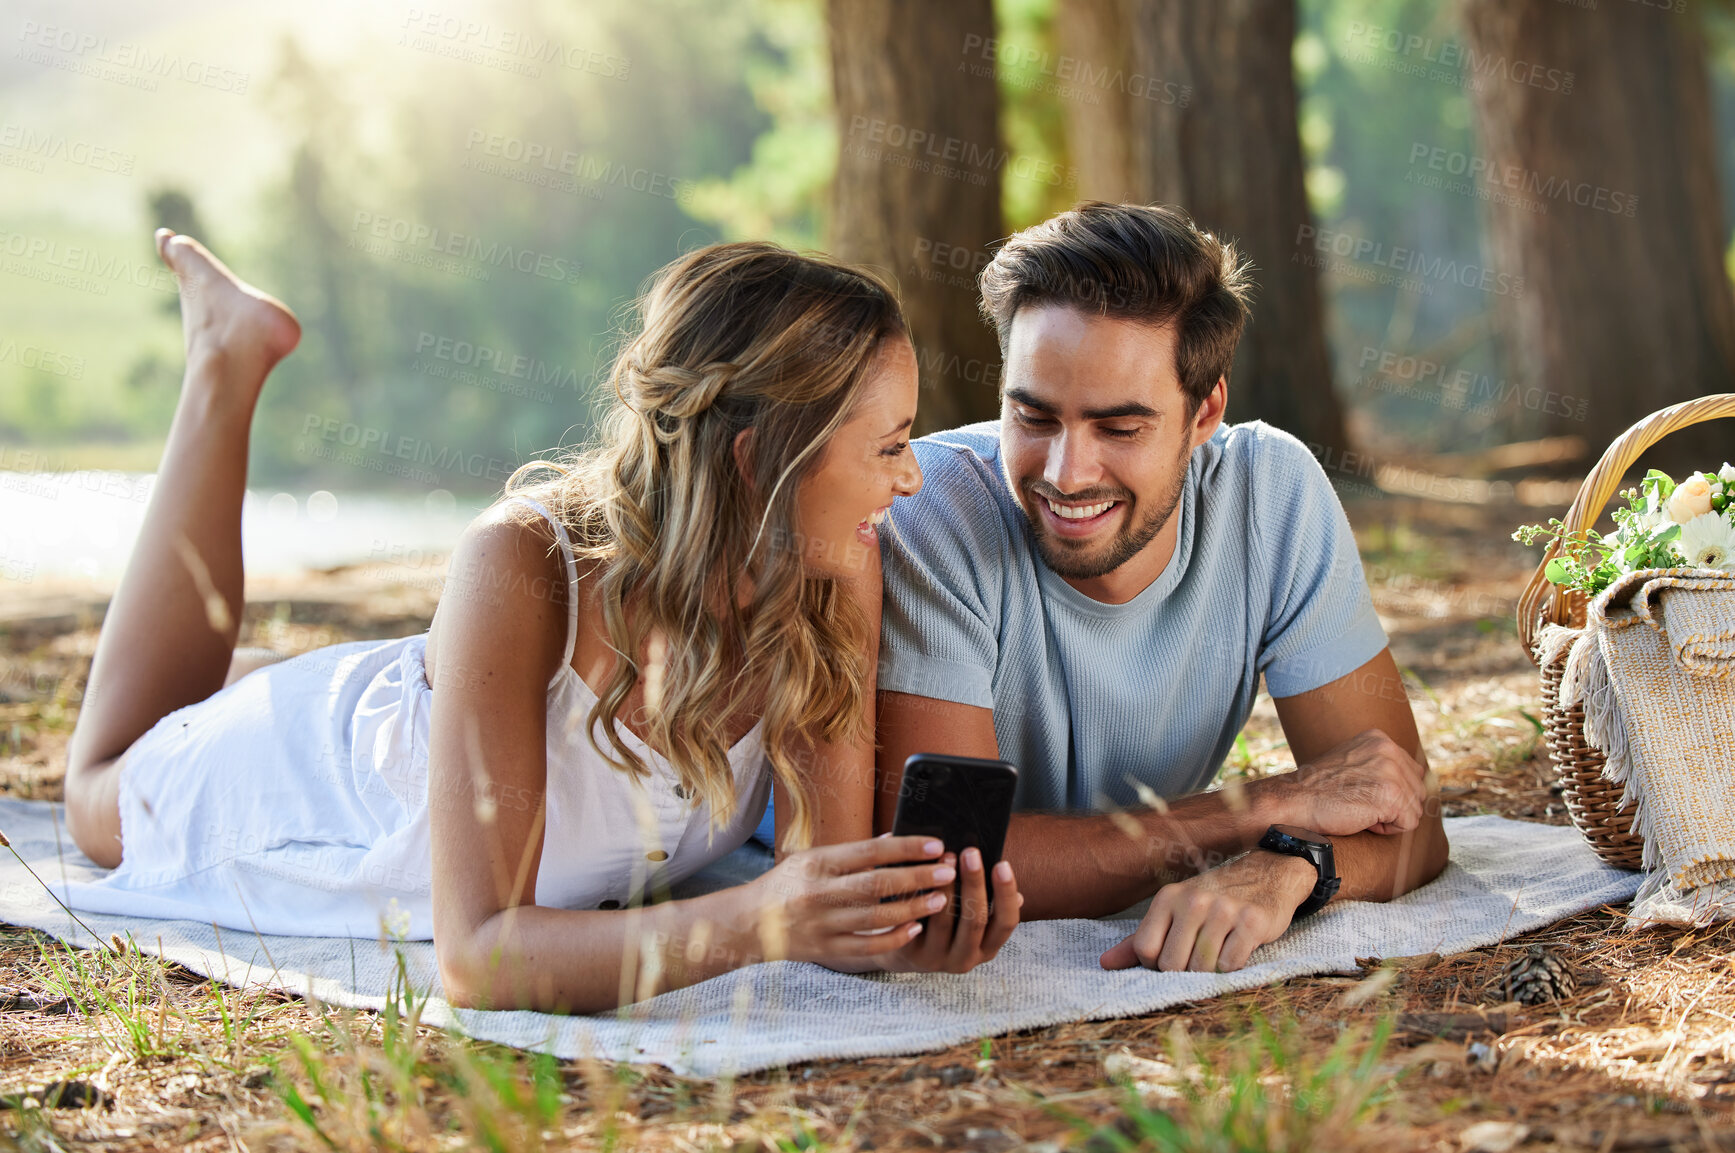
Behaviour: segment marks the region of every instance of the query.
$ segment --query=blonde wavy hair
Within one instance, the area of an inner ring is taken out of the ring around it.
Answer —
[[[617,661],[584,723],[592,746],[618,768],[642,779],[648,770],[615,723],[634,688],[644,682],[647,743],[663,752],[695,806],[706,802],[719,826],[739,805],[728,757],[728,722],[744,710],[758,712],[768,761],[791,799],[793,846],[810,843],[811,821],[803,742],[870,739],[866,620],[835,582],[802,565],[796,503],[802,480],[818,466],[829,438],[849,417],[883,339],[908,336],[893,290],[868,273],[764,243],[713,244],[662,268],[637,304],[638,331],[618,354],[609,377],[614,395],[592,446],[557,459],[526,464],[507,481],[506,496],[534,495],[567,527],[581,571],[587,572]],[[526,474],[551,468],[558,477],[531,485]],[[747,429],[743,460],[737,462],[736,440]]]

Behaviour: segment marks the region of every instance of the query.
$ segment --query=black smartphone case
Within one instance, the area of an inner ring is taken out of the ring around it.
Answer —
[[[906,761],[893,830],[894,835],[927,835],[941,838],[949,852],[958,853],[972,846],[981,852],[984,870],[991,870],[1001,858],[1017,785],[1017,769],[1005,761],[917,753]]]

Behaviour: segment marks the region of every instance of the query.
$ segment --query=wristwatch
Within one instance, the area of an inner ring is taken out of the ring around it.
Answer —
[[[1257,848],[1284,855],[1305,858],[1316,867],[1318,879],[1311,893],[1295,910],[1292,919],[1298,920],[1315,912],[1329,902],[1339,889],[1341,881],[1335,870],[1332,844],[1328,838],[1312,831],[1289,825],[1271,825],[1258,842]]]

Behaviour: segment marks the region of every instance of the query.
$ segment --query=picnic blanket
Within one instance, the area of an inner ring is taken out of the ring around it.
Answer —
[[[191,922],[80,913],[95,933],[128,935],[146,950],[233,986],[269,986],[337,1005],[379,1010],[387,1002],[401,949],[412,983],[435,994],[422,1019],[475,1038],[558,1055],[660,1065],[686,1076],[721,1076],[808,1061],[929,1052],[988,1036],[1064,1022],[1134,1016],[1296,976],[1354,969],[1356,957],[1458,952],[1498,942],[1578,912],[1631,898],[1640,877],[1602,864],[1574,830],[1484,816],[1447,820],[1453,862],[1437,881],[1392,903],[1337,902],[1254,954],[1254,965],[1228,974],[1103,971],[1098,956],[1135,927],[1127,920],[1063,920],[1023,924],[995,960],[965,975],[842,975],[812,964],[785,962],[756,965],[607,1014],[578,1016],[454,1009],[440,999],[433,946],[425,942],[383,947],[379,941],[241,934]],[[0,825],[22,857],[55,889],[100,872],[67,839],[59,805],[0,799]],[[75,946],[95,943],[7,851],[0,850],[0,921],[44,930]]]
[[[1633,927],[1662,921],[1702,925],[1735,917],[1735,754],[1730,743],[1735,721],[1735,574],[1712,571],[1643,570],[1623,576],[1591,602],[1581,631],[1552,625],[1540,639],[1545,662],[1571,644],[1560,686],[1562,708],[1583,705],[1585,738],[1605,755],[1604,777],[1623,785],[1623,808],[1633,810],[1632,830],[1644,837],[1643,865],[1648,874],[1628,916]]]

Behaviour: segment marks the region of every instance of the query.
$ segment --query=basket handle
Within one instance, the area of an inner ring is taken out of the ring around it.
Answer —
[[[1615,494],[1625,473],[1643,452],[1665,436],[1698,423],[1724,417],[1735,417],[1735,393],[1705,395],[1664,408],[1638,421],[1611,444],[1585,480],[1563,520],[1566,536],[1592,526]],[[1536,662],[1535,644],[1544,619],[1564,623],[1570,619],[1569,591],[1546,580],[1546,567],[1559,553],[1559,540],[1550,545],[1518,600],[1517,629],[1527,655]]]

